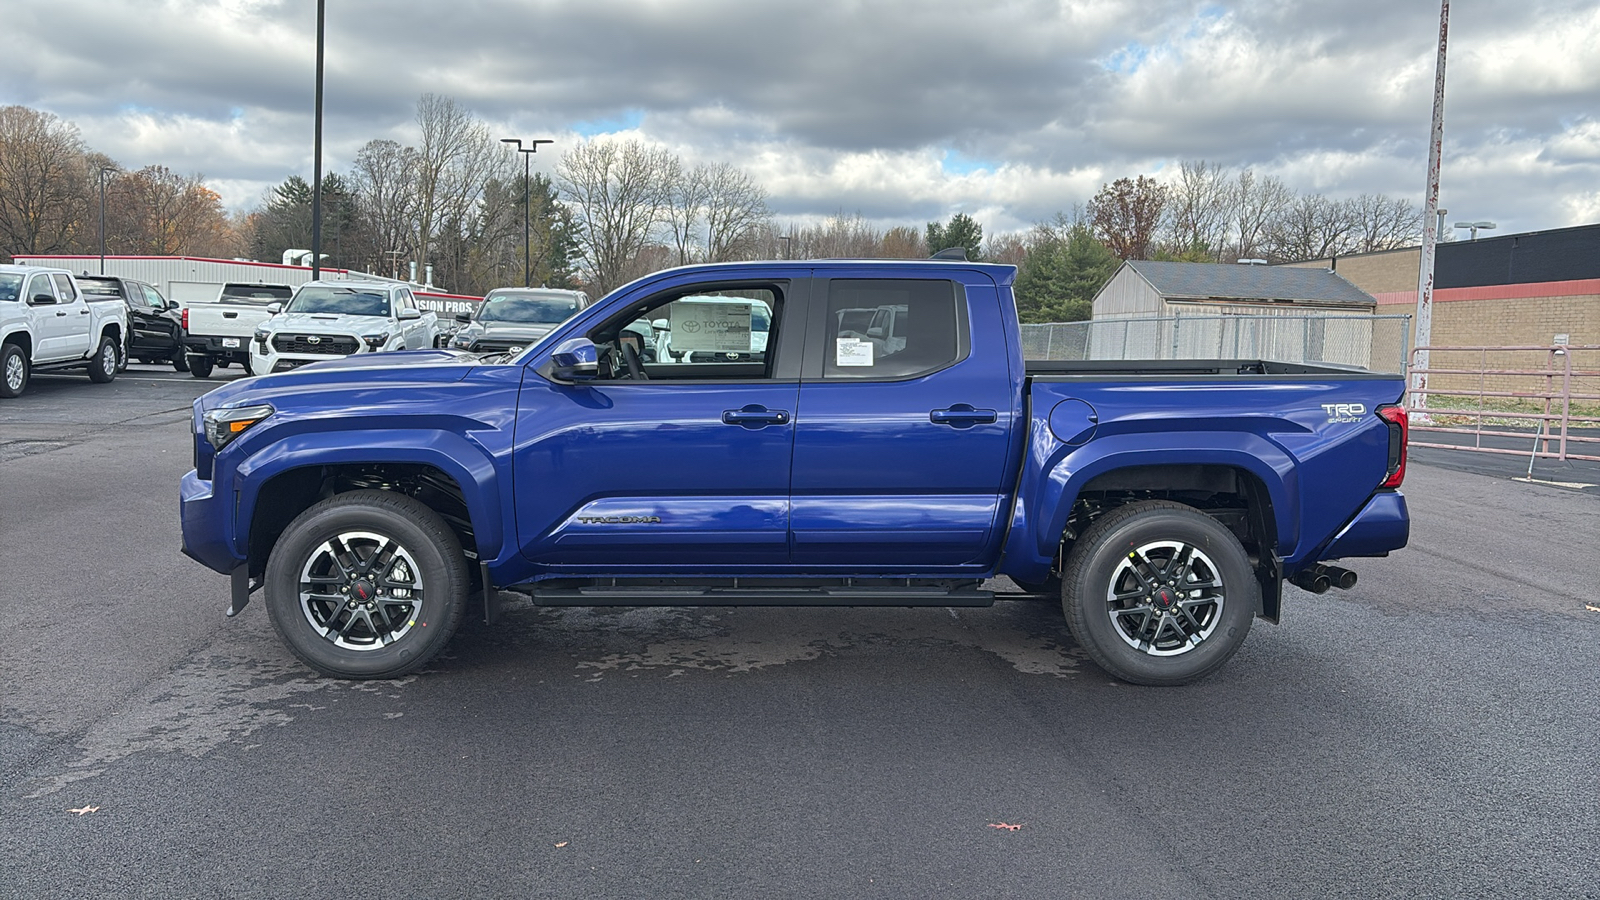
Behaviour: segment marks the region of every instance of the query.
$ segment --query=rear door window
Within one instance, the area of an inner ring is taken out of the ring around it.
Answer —
[[[965,356],[963,304],[958,302],[960,286],[944,280],[836,279],[829,282],[823,372],[825,379],[856,380],[891,380],[924,375],[950,366]]]

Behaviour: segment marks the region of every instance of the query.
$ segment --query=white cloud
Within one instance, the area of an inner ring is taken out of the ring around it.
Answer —
[[[1297,190],[1343,195],[1378,191],[1420,202],[1437,36],[1437,5],[1354,0],[1339,4],[1273,0],[1055,0],[751,3],[740,0],[495,0],[444,7],[414,0],[343,0],[328,10],[326,166],[346,169],[359,146],[373,138],[413,139],[415,99],[426,91],[450,95],[508,135],[558,137],[534,162],[548,173],[560,149],[597,130],[626,132],[662,142],[692,161],[732,161],[765,184],[781,217],[816,217],[858,211],[877,222],[915,224],[967,210],[992,230],[1012,230],[1087,200],[1104,180],[1156,172],[1193,158],[1279,175]],[[132,168],[153,163],[207,176],[232,208],[248,205],[288,174],[310,175],[314,11],[311,5],[270,0],[54,0],[7,13],[12,42],[40,48],[0,70],[0,101],[45,109],[77,123],[88,144]],[[1514,229],[1551,227],[1593,214],[1600,76],[1600,11],[1591,0],[1482,0],[1453,10],[1444,190]]]

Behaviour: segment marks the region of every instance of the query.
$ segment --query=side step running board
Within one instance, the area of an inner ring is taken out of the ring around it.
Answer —
[[[956,607],[979,608],[992,606],[996,597],[992,591],[965,588],[959,589],[904,587],[783,587],[591,586],[571,588],[545,588],[534,585],[515,589],[530,595],[535,606],[705,606]]]

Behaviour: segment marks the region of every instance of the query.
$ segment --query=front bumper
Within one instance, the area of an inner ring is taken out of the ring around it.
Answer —
[[[1398,491],[1386,491],[1373,496],[1356,516],[1340,532],[1319,556],[1323,560],[1357,557],[1382,556],[1406,546],[1409,536],[1409,515],[1404,495]]]
[[[182,553],[214,571],[229,574],[245,562],[245,558],[237,553],[233,545],[233,498],[231,493],[216,494],[215,482],[201,479],[196,470],[190,470],[180,481],[180,513],[182,536]]]

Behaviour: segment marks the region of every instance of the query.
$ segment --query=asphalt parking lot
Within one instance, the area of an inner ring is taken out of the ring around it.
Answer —
[[[1083,657],[1052,604],[1011,602],[976,610],[789,609],[545,610],[512,600],[501,625],[464,632],[429,670],[394,682],[350,683],[313,677],[280,645],[259,602],[226,621],[227,581],[180,556],[176,488],[189,463],[188,404],[210,383],[171,370],[136,365],[107,386],[76,376],[39,376],[21,399],[0,402],[0,754],[0,896],[9,897],[1061,897],[1600,897],[1600,690],[1600,595],[1594,567],[1600,524],[1600,480],[1590,467],[1540,468],[1536,483],[1513,481],[1527,463],[1435,450],[1416,454],[1405,486],[1413,514],[1412,546],[1387,558],[1353,561],[1358,587],[1317,597],[1288,588],[1283,625],[1257,623],[1242,652],[1214,678],[1182,689],[1146,689],[1113,682]]]

